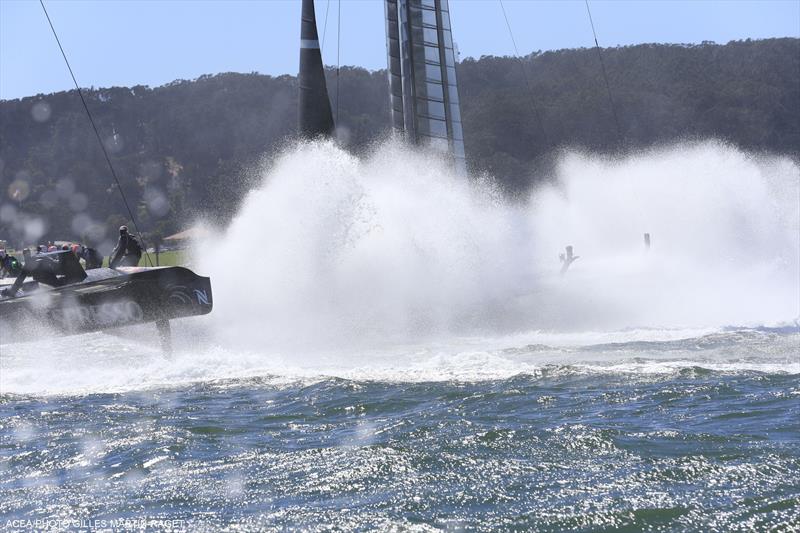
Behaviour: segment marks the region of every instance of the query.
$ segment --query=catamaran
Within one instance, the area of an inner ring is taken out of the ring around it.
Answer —
[[[156,323],[164,348],[170,349],[170,319],[201,315],[211,312],[213,305],[210,278],[197,275],[185,267],[137,267],[99,268],[85,271],[72,251],[60,251],[32,256],[28,255],[23,272],[15,279],[0,280],[0,335],[4,341],[26,340],[40,333],[36,325],[45,325],[65,335],[104,330],[148,322]]]
[[[71,251],[26,256],[24,271],[17,279],[0,281],[0,332],[4,339],[21,339],[35,330],[26,326],[37,321],[68,334],[104,330],[135,324],[155,322],[165,347],[169,348],[169,321],[176,318],[208,314],[213,306],[210,278],[198,275],[184,267],[140,267],[102,268],[85,271]],[[451,158],[456,168],[463,171],[465,167],[463,134],[456,77],[454,48],[447,0],[385,0],[385,9],[389,87],[393,128],[406,140],[441,152]],[[299,133],[308,138],[334,135],[335,127],[326,82],[318,36],[313,0],[303,0],[301,14],[298,127]],[[117,179],[112,163],[100,142],[112,174]],[[87,115],[96,134],[97,129],[87,106]],[[76,80],[76,88],[85,107],[85,101]]]
[[[23,340],[38,333],[36,325],[44,325],[66,334],[90,332],[149,322],[156,322],[164,351],[171,352],[170,319],[207,314],[213,307],[210,279],[198,275],[185,267],[137,267],[101,268],[85,271],[74,253],[70,250],[32,255],[27,249],[22,271],[14,280],[0,280],[0,337],[4,342]],[[70,73],[87,116],[130,217],[135,226],[135,220],[99,131],[45,7],[41,2],[46,17]]]

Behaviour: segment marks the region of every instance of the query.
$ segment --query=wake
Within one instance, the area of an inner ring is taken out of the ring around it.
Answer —
[[[389,142],[359,159],[328,143],[300,144],[275,158],[230,225],[199,244],[195,271],[212,279],[216,309],[208,316],[174,323],[176,357],[164,360],[149,328],[134,328],[118,336],[95,334],[20,344],[0,344],[0,390],[4,394],[77,394],[178,387],[197,382],[260,379],[275,384],[331,378],[401,381],[504,379],[516,375],[560,371],[666,374],[697,366],[718,371],[800,373],[796,355],[800,309],[800,205],[800,167],[787,158],[747,154],[717,142],[669,146],[617,160],[568,151],[562,155],[555,182],[542,186],[521,202],[505,200],[489,177],[470,179],[454,174],[445,162]],[[558,254],[571,244],[580,257],[562,277]],[[646,251],[641,238],[648,231],[653,245]]]

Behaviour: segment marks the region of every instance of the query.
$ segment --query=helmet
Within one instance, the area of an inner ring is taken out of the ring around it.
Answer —
[[[128,231],[128,229],[126,225],[122,225],[119,229],[120,234],[126,234]]]
[[[63,246],[62,244],[61,250],[64,251],[70,250],[70,245],[66,244],[64,244]]]

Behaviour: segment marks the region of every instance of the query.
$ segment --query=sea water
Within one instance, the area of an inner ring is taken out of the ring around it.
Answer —
[[[206,529],[516,530],[794,530],[800,527],[800,243],[800,168],[787,158],[745,153],[716,141],[671,146],[614,158],[564,151],[553,175],[529,195],[509,200],[488,175],[458,176],[442,160],[388,143],[358,158],[326,142],[294,146],[264,163],[261,185],[251,192],[228,228],[216,228],[196,249],[194,269],[212,278],[215,306],[212,315],[174,322],[176,354],[169,360],[160,355],[152,325],[58,339],[42,329],[39,342],[0,345],[0,527]],[[557,255],[569,244],[580,257],[563,276]]]

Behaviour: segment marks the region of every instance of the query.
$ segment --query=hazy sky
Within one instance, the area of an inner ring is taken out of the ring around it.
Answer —
[[[200,75],[231,71],[294,75],[297,71],[300,2],[292,0],[208,1],[84,1],[50,0],[45,2],[81,86],[158,85],[177,79],[191,79]],[[601,46],[649,42],[696,43],[707,40],[723,43],[733,39],[800,36],[800,0],[614,0],[591,0],[590,4]],[[0,0],[0,99],[8,99],[72,88],[72,84],[38,1],[24,0]],[[318,24],[321,37],[329,11],[323,53],[326,64],[337,64],[337,13],[341,9],[340,63],[374,69],[385,68],[386,58],[382,0],[316,0]],[[591,30],[583,0],[503,0],[520,53],[593,45]],[[513,48],[498,0],[451,0],[451,18],[461,57],[513,54]]]

